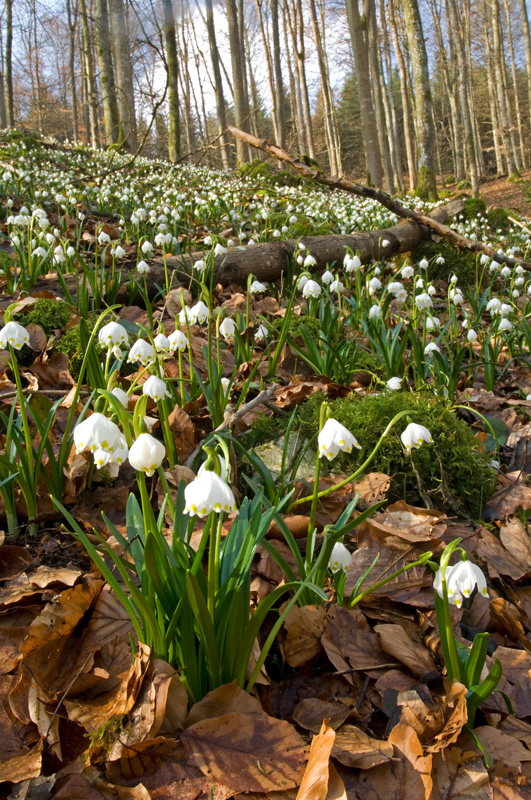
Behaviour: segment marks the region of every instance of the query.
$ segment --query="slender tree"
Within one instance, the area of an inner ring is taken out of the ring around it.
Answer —
[[[164,0],[164,35],[166,50],[166,64],[168,87],[168,116],[169,120],[168,141],[168,154],[170,162],[176,162],[180,157],[180,126],[179,103],[179,70],[176,39],[175,18],[172,0]]]

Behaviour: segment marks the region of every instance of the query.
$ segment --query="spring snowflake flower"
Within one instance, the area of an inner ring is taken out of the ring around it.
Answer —
[[[327,285],[331,284],[334,280],[334,276],[332,272],[328,270],[326,270],[321,277],[321,282]]]
[[[147,341],[142,339],[138,339],[131,348],[128,355],[127,363],[139,362],[144,366],[148,365],[154,358],[155,354],[153,346]]]
[[[252,295],[266,292],[267,291],[267,287],[260,282],[258,281],[253,281],[250,286],[249,291]]]
[[[463,597],[468,598],[476,587],[482,596],[488,597],[488,593],[485,576],[479,567],[467,560],[461,561],[451,567],[446,569],[446,583],[448,598],[449,602],[460,608],[463,601]],[[435,577],[433,586],[441,598],[443,598],[442,577],[440,568]]]
[[[406,429],[402,433],[400,438],[407,452],[410,453],[412,449],[420,447],[423,442],[434,443],[430,432],[425,426],[414,423],[409,423]]]
[[[330,292],[334,294],[338,294],[345,289],[344,285],[341,281],[335,280],[330,283],[329,288]]]
[[[207,266],[206,262],[202,259],[195,261],[194,266],[194,268],[197,272],[202,273],[206,270]]]
[[[351,453],[353,446],[361,450],[361,447],[351,432],[344,426],[334,419],[330,418],[326,422],[319,434],[318,439],[318,448],[320,457],[326,456],[330,460],[336,457],[340,451]]]
[[[477,334],[475,330],[471,329],[470,329],[467,334],[467,339],[470,343],[478,339]]]
[[[299,291],[303,289],[305,285],[309,280],[309,279],[308,275],[304,274],[302,274],[299,278],[297,282],[297,288]]]
[[[420,269],[427,270],[429,266],[429,263],[427,259],[423,258],[419,263],[418,265]]]
[[[257,341],[264,341],[268,334],[268,329],[263,325],[259,325],[254,337],[256,342]]]
[[[386,387],[391,390],[396,391],[400,390],[401,386],[401,378],[397,377],[391,377],[386,383]]]
[[[128,407],[129,397],[125,391],[119,387],[114,387],[111,394],[115,396],[126,409]]]
[[[142,433],[133,443],[129,451],[128,458],[131,465],[135,470],[143,472],[149,477],[154,474],[157,468],[161,465],[166,453],[165,446],[149,433]]]
[[[145,382],[143,385],[143,394],[148,396],[157,402],[165,397],[171,397],[165,381],[155,375],[151,375]]]
[[[98,450],[103,450],[108,452],[112,455],[113,451],[119,446],[121,433],[117,425],[110,420],[102,413],[96,412],[76,425],[73,436],[77,454],[89,449],[92,453]]]
[[[408,279],[413,277],[414,273],[414,268],[411,266],[404,266],[401,271],[401,275],[404,279]]]
[[[223,390],[223,394],[225,395],[229,393],[231,383],[230,379],[222,376],[221,381],[221,385]]]
[[[337,542],[333,547],[329,561],[328,568],[334,573],[341,571],[346,573],[351,562],[352,556],[348,549],[341,543]]]
[[[153,245],[149,241],[145,241],[141,246],[141,249],[144,254],[145,255],[149,256],[152,254],[153,250]]]
[[[161,354],[169,354],[171,351],[171,343],[169,339],[165,334],[161,332],[154,338],[154,345],[157,352]]]
[[[143,260],[137,263],[136,270],[138,275],[145,275],[149,273],[150,271],[150,266]]]
[[[428,343],[430,344],[427,344],[424,350],[424,355],[428,355],[432,352],[441,352],[440,349],[436,343],[432,342]]]
[[[9,344],[15,349],[20,350],[24,345],[29,343],[29,335],[24,327],[18,323],[10,320],[0,331],[0,347],[6,349]]]
[[[108,349],[112,349],[116,346],[127,345],[128,341],[128,334],[125,328],[117,322],[111,321],[101,328],[98,334],[98,340],[100,345]]]
[[[190,345],[187,338],[180,330],[176,330],[168,336],[168,341],[170,342],[170,346],[171,352],[176,352],[174,351],[179,350],[182,352]]]
[[[382,287],[381,281],[376,277],[372,277],[368,282],[368,287],[369,295],[373,295]]]
[[[190,310],[190,314],[192,322],[202,324],[208,320],[210,315],[209,309],[203,301],[198,301]]]
[[[222,245],[219,243],[217,243],[214,248],[214,252],[215,256],[223,255],[227,253],[228,252],[227,248]]]
[[[105,232],[101,231],[98,236],[98,242],[100,245],[104,245],[110,243],[111,239],[109,235]]]
[[[310,279],[305,284],[302,291],[304,297],[307,298],[311,297],[316,298],[320,297],[321,292],[321,288],[317,282]]]
[[[184,512],[192,516],[196,515],[203,518],[213,511],[217,513],[236,511],[236,504],[232,490],[224,480],[213,471],[205,469],[191,483],[187,485],[184,492],[185,502]]]
[[[361,261],[358,255],[350,256],[348,253],[344,258],[344,268],[347,273],[357,272],[361,267]]]
[[[415,301],[416,304],[419,309],[424,310],[431,308],[433,306],[433,302],[430,296],[426,291],[416,296]]]
[[[381,318],[382,316],[382,311],[380,306],[376,304],[374,304],[369,310],[369,318],[372,319]]]
[[[227,316],[221,323],[219,327],[219,331],[226,340],[233,338],[236,330],[236,325],[232,319]]]
[[[513,326],[511,322],[506,318],[502,318],[500,322],[498,327],[498,331],[503,332],[512,330]]]

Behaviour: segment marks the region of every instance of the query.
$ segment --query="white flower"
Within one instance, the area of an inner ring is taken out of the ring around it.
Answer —
[[[213,241],[211,236],[209,235],[207,235],[203,240],[205,245],[210,246],[212,245]]]
[[[388,291],[396,296],[401,292],[404,290],[403,284],[402,283],[398,281],[393,281],[395,282],[390,282],[386,287]]]
[[[229,393],[230,387],[231,382],[229,378],[223,377],[221,379],[221,384],[223,391],[224,396],[225,395]]]
[[[498,329],[500,331],[510,331],[513,327],[511,322],[507,319],[506,318],[502,318],[499,324]]]
[[[303,264],[305,268],[312,267],[310,266],[315,266],[317,263],[316,259],[310,254],[308,254],[305,258]]]
[[[233,337],[236,330],[236,325],[232,319],[227,316],[221,323],[219,327],[220,332],[225,339],[229,339]]]
[[[506,303],[502,303],[500,308],[500,312],[501,316],[505,317],[509,315],[512,311],[513,310],[511,305]]]
[[[153,246],[149,241],[145,241],[141,246],[141,249],[145,256],[146,255],[151,255],[153,251]]]
[[[157,352],[163,354],[168,354],[171,350],[171,343],[164,333],[160,332],[154,339],[154,345]]]
[[[253,281],[250,286],[249,290],[250,294],[254,294],[263,293],[267,291],[267,288],[263,284],[258,281]]]
[[[501,269],[501,275],[504,277],[509,277],[511,274],[511,269],[507,266],[506,266]]]
[[[430,432],[425,426],[414,423],[409,423],[407,427],[401,434],[401,440],[408,453],[411,452],[412,448],[419,448],[423,442],[434,443]]]
[[[397,377],[391,377],[386,383],[387,388],[395,391],[400,390],[401,386],[401,378]]]
[[[411,266],[404,266],[401,271],[401,275],[404,279],[408,279],[414,276],[414,268]]]
[[[206,270],[207,266],[205,260],[201,259],[194,262],[194,268],[197,272],[202,273]]]
[[[440,265],[444,264],[445,262],[445,260],[443,256],[439,255],[436,260],[436,263]]]
[[[103,450],[112,454],[114,450],[119,444],[121,434],[117,425],[110,420],[103,414],[96,412],[76,425],[73,436],[77,454],[87,449],[94,453],[97,450]]]
[[[424,355],[428,355],[432,352],[441,352],[440,349],[436,343],[432,342],[428,343],[430,344],[427,344],[424,350]]]
[[[157,402],[165,397],[170,397],[170,394],[167,388],[165,381],[155,375],[151,375],[145,382],[143,385],[143,394],[148,396]]]
[[[263,325],[259,325],[254,337],[256,341],[262,341],[267,337],[268,333],[268,329]]]
[[[329,288],[330,292],[335,294],[339,294],[344,289],[344,285],[341,281],[335,280],[330,283]]]
[[[486,308],[487,311],[491,312],[491,316],[499,313],[500,309],[502,305],[501,301],[497,298],[493,298],[488,301]]]
[[[176,330],[168,336],[168,341],[170,342],[170,346],[171,352],[175,352],[177,350],[183,351],[190,345],[187,338],[180,330]]]
[[[125,435],[121,434],[118,446],[114,450],[112,454],[112,461],[119,465],[121,465],[128,456],[128,452],[129,452]]]
[[[102,231],[101,231],[98,236],[98,243],[101,245],[107,244],[111,242],[110,236],[106,233]]]
[[[215,256],[223,255],[227,253],[228,252],[226,247],[225,247],[219,243],[217,243],[214,248],[214,252]]]
[[[309,279],[308,275],[304,274],[302,274],[299,278],[297,284],[297,288],[298,290],[302,290]],[[531,289],[531,284],[530,287]]]
[[[181,325],[185,325],[187,322],[191,324],[195,324],[195,319],[191,309],[186,306],[179,312],[179,321]]]
[[[418,308],[422,310],[425,310],[433,306],[433,302],[430,296],[426,291],[416,296],[415,302]]]
[[[135,441],[132,445],[129,451],[128,458],[131,465],[134,469],[145,473],[148,477],[154,474],[155,470],[162,464],[166,451],[163,444],[148,433],[142,433]]]
[[[423,258],[418,264],[419,268],[424,270],[428,269],[429,265],[429,263],[427,259]]]
[[[154,359],[155,353],[153,346],[150,343],[143,339],[138,339],[130,349],[127,361],[130,363],[138,361],[144,366],[150,363]]]
[[[334,279],[334,276],[332,272],[328,270],[326,270],[321,277],[321,282],[327,285],[331,284]]]
[[[326,422],[319,434],[318,439],[318,448],[320,457],[325,456],[330,460],[336,457],[340,450],[344,452],[350,453],[353,447],[361,448],[356,439],[347,428],[331,417]]]
[[[319,297],[321,293],[321,289],[319,285],[316,281],[312,280],[308,280],[305,284],[302,291],[304,297],[307,298],[311,297],[315,298]]]
[[[369,317],[370,319],[381,318],[382,316],[382,311],[380,306],[376,304],[374,304],[369,310]]]
[[[474,329],[470,329],[467,334],[467,340],[470,342],[477,340],[477,334]]]
[[[236,505],[232,490],[224,480],[213,471],[204,469],[191,483],[187,485],[184,491],[185,501],[184,513],[194,516],[205,517],[212,511],[218,513],[236,511]]]
[[[111,394],[115,396],[126,409],[128,406],[129,396],[124,390],[119,387],[114,387]]]
[[[436,295],[437,291],[435,287],[432,285],[430,285],[427,290],[429,295],[432,297],[435,295]]]
[[[357,271],[361,268],[361,262],[359,256],[355,255],[352,257],[347,254],[344,259],[344,267],[346,272],[349,273]]]
[[[110,349],[116,346],[127,345],[128,339],[128,334],[125,328],[117,322],[111,321],[101,328],[98,334],[98,340],[101,346]]]
[[[114,253],[117,259],[118,258],[123,258],[126,256],[126,252],[124,248],[119,245],[115,247]]]
[[[111,455],[109,452],[102,449],[98,449],[93,452],[95,466],[99,469],[107,465],[111,460]]]
[[[144,275],[150,272],[150,267],[146,262],[142,260],[137,265],[136,269],[138,274],[140,275]]]
[[[446,569],[446,585],[449,602],[461,608],[463,597],[469,598],[476,586],[481,596],[488,597],[486,580],[480,568],[468,560],[461,561],[451,567]],[[435,577],[433,586],[441,598],[443,597],[442,580],[441,570],[439,569]]]
[[[382,248],[385,248],[389,246],[390,245],[390,241],[386,239],[383,239],[381,243]]]
[[[24,327],[18,323],[10,320],[0,331],[0,347],[4,349],[9,345],[19,351],[24,345],[29,343],[29,335]]]
[[[328,567],[333,573],[340,571],[342,571],[346,573],[351,562],[352,556],[348,549],[341,543],[337,542],[333,547],[330,557]]]
[[[372,277],[368,282],[368,287],[369,293],[371,296],[377,292],[381,287],[382,286],[381,281],[376,277]]]
[[[193,323],[197,323],[202,324],[209,319],[209,315],[210,313],[208,308],[203,301],[199,301],[190,309],[190,313]]]
[[[227,476],[227,463],[225,457],[221,454],[217,454],[220,464],[220,476],[223,482],[226,482]],[[207,462],[205,460],[200,466],[197,473],[197,477],[203,474],[206,470],[206,466]]]

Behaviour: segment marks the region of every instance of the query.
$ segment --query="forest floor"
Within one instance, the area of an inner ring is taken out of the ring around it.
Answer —
[[[488,207],[501,207],[513,210],[519,213],[527,216],[531,214],[531,199],[528,191],[531,184],[531,170],[523,171],[518,182],[503,177],[492,179],[481,185],[480,192]]]

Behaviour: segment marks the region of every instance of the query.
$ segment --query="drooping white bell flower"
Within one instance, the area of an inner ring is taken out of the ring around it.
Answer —
[[[256,294],[263,293],[267,291],[267,289],[265,285],[258,281],[253,281],[250,286],[249,289],[250,294]]]
[[[333,274],[330,270],[326,270],[321,277],[321,282],[325,284],[326,285],[328,285],[332,283],[334,279],[334,275]]]
[[[225,457],[221,454],[217,454],[220,464],[220,476],[223,482],[226,482],[227,476],[227,463]],[[206,470],[206,461],[201,464],[198,470],[197,477],[203,474]]]
[[[223,390],[223,394],[225,395],[229,392],[231,383],[230,379],[222,376],[221,381],[221,385]]]
[[[202,259],[195,261],[194,266],[194,268],[197,272],[202,273],[206,270],[207,266],[206,262]]]
[[[123,463],[128,456],[128,452],[129,452],[125,435],[121,434],[119,444],[113,452],[112,457],[112,461],[119,465]]]
[[[268,334],[268,329],[263,325],[259,325],[254,337],[255,341],[264,341]]]
[[[335,280],[330,283],[329,288],[330,292],[334,294],[339,294],[344,289],[344,285],[340,280]]]
[[[111,453],[102,449],[98,449],[93,454],[94,458],[94,462],[95,466],[99,469],[106,466],[111,460]]]
[[[391,377],[386,383],[386,387],[391,390],[396,391],[400,390],[401,386],[401,378],[397,377]]]
[[[311,297],[316,298],[320,297],[321,292],[321,288],[317,282],[310,279],[305,284],[302,291],[304,297],[307,298]]]
[[[168,339],[170,343],[171,352],[175,352],[177,350],[184,351],[189,345],[187,337],[180,330],[176,330],[169,335]]]
[[[145,275],[149,273],[150,271],[150,266],[143,260],[141,260],[137,265],[136,269],[138,274],[141,275]]]
[[[198,301],[190,310],[190,314],[192,323],[197,323],[202,324],[209,319],[210,312],[206,304],[202,301]]]
[[[336,457],[340,451],[351,453],[353,446],[361,450],[361,447],[351,432],[344,426],[335,419],[331,418],[326,421],[319,434],[318,439],[319,458],[325,456],[330,460]]]
[[[449,602],[460,608],[463,601],[463,597],[469,598],[476,586],[481,596],[488,597],[487,585],[485,577],[481,569],[470,561],[465,561],[461,561],[451,567],[446,569],[446,581],[447,593]],[[443,598],[442,579],[440,568],[435,577],[433,586],[441,598]]]
[[[506,318],[502,318],[500,322],[498,327],[498,331],[504,332],[505,331],[510,331],[513,327],[511,322]]]
[[[429,342],[424,349],[424,355],[428,355],[432,352],[441,352],[439,347],[436,343],[432,342]]]
[[[415,301],[417,307],[421,310],[425,310],[430,308],[433,306],[433,302],[430,296],[426,291],[416,296]]]
[[[125,391],[119,387],[115,387],[111,392],[119,401],[126,409],[128,407],[129,397]]]
[[[305,258],[303,264],[304,267],[307,268],[314,266],[317,264],[317,259],[316,261],[315,257],[310,254],[308,254]]]
[[[236,325],[232,319],[227,317],[220,323],[219,330],[225,339],[233,338],[236,330]]]
[[[111,321],[101,328],[98,334],[98,340],[101,346],[110,349],[116,346],[127,345],[128,339],[128,334],[125,328],[117,322]]]
[[[382,316],[382,310],[380,306],[376,304],[369,309],[369,318],[372,319],[381,318]]]
[[[467,340],[470,342],[477,340],[477,334],[475,330],[471,329],[470,329],[467,334]]]
[[[328,567],[333,573],[340,571],[342,571],[346,573],[351,562],[352,556],[348,549],[341,543],[337,542],[333,547],[330,557]]]
[[[217,243],[214,248],[214,254],[217,256],[226,254],[228,252],[227,248],[222,245],[219,243]]]
[[[170,397],[170,394],[167,388],[166,382],[155,375],[151,375],[145,382],[143,385],[143,394],[148,396],[157,402],[165,397]]]
[[[24,345],[29,343],[29,335],[26,329],[18,323],[10,320],[0,331],[0,347],[4,349],[10,344],[15,350],[20,350]]]
[[[344,268],[347,273],[351,273],[357,271],[361,268],[361,261],[358,255],[351,257],[347,255],[344,259]]]
[[[400,438],[408,454],[414,448],[420,447],[423,442],[434,443],[430,432],[425,426],[414,423],[409,423],[405,430],[402,433]]]
[[[184,492],[185,500],[184,513],[194,516],[204,517],[213,511],[217,513],[236,511],[235,499],[231,488],[213,471],[204,469],[191,483],[187,485]]]
[[[297,288],[299,291],[303,289],[305,285],[309,280],[309,276],[303,273],[299,278],[297,282]]]
[[[159,333],[154,339],[154,345],[157,352],[161,354],[169,354],[171,351],[171,343],[168,337],[163,333]]]
[[[127,361],[130,363],[138,361],[144,366],[148,365],[154,358],[155,354],[153,346],[147,341],[143,339],[138,339],[131,348],[129,352]]]
[[[148,433],[142,433],[133,443],[128,454],[128,459],[132,467],[136,470],[143,472],[149,477],[154,474],[155,470],[161,465],[165,456],[166,450],[163,444]]]
[[[429,262],[424,258],[418,263],[419,268],[426,270],[429,266]]]
[[[100,450],[104,450],[112,454],[119,445],[121,434],[120,430],[117,425],[110,420],[102,413],[96,412],[75,426],[73,436],[77,454],[87,449],[93,452]]]
[[[408,279],[414,276],[414,268],[411,266],[404,266],[401,271],[401,275],[404,279]]]

